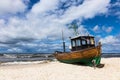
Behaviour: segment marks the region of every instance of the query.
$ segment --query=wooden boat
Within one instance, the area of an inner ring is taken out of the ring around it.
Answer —
[[[78,37],[71,38],[71,52],[62,52],[56,51],[54,54],[55,57],[58,61],[66,63],[79,63],[91,66],[96,65],[96,66],[100,64],[101,58],[101,45],[99,42],[97,46],[95,46],[95,44],[94,37],[92,36],[76,36]]]

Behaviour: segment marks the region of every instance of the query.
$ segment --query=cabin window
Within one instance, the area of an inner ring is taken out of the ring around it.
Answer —
[[[94,40],[93,37],[90,41],[93,46],[94,44]]]
[[[76,40],[77,46],[81,46],[80,40],[78,40],[80,39]]]
[[[86,41],[84,40],[82,40],[82,45],[86,45]]]
[[[90,40],[88,38],[87,40],[87,44],[90,44]]]
[[[72,46],[75,47],[75,41],[73,39],[72,44]]]

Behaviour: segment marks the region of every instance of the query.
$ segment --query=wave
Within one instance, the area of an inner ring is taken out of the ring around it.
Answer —
[[[2,55],[6,58],[17,58],[17,56],[15,55],[8,54],[4,54]]]
[[[18,62],[16,61],[12,62],[8,62],[2,63],[0,65],[5,65],[3,66],[8,65],[16,65],[21,64],[22,65],[35,64],[40,64],[50,62],[46,60],[42,60],[44,61],[28,61],[26,62],[22,61]]]

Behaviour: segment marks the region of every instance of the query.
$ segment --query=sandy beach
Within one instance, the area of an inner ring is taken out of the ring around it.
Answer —
[[[20,64],[22,63],[18,64],[8,64],[2,63],[0,66],[0,80],[120,80],[120,58],[102,58],[102,59],[101,63],[106,65],[102,68],[98,68],[94,69],[93,67],[86,66],[76,65],[61,63],[57,61],[47,62],[32,62],[28,64],[27,63],[27,62]]]

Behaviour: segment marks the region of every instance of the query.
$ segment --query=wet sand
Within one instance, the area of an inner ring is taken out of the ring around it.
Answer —
[[[93,67],[86,66],[76,65],[61,63],[57,61],[49,62],[33,62],[29,63],[25,62],[21,64],[22,63],[10,64],[12,63],[8,64],[1,64],[0,67],[0,80],[120,80],[120,58],[102,58],[102,59],[101,63],[106,65],[102,68],[98,68],[94,69]]]

